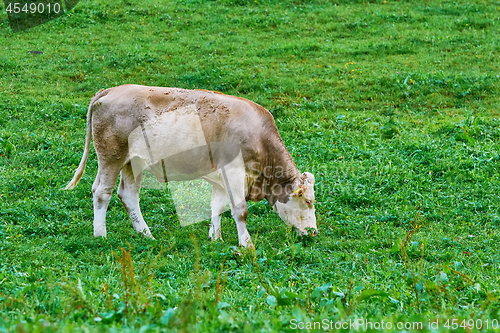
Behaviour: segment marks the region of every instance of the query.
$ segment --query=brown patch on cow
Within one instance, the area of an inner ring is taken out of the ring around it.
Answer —
[[[149,94],[147,98],[148,102],[153,106],[157,114],[160,114],[167,111],[174,109],[175,101],[175,96],[170,96],[171,92],[170,91],[164,92],[154,91],[154,93]]]
[[[121,193],[117,193],[117,195],[121,201],[123,206],[124,206],[125,210],[126,208],[127,213],[130,213],[130,210],[123,200],[123,196],[121,195],[119,194]]]

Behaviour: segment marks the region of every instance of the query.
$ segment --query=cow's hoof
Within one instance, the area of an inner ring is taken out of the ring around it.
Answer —
[[[239,236],[239,245],[246,248],[255,248],[253,244],[250,236],[247,231],[244,234]]]
[[[155,239],[152,235],[150,231],[151,230],[145,229],[141,232],[139,233],[144,236],[153,240],[155,240]]]
[[[219,239],[223,240],[222,239],[221,232],[219,231],[214,233],[212,232],[210,232],[209,235],[209,240],[213,240],[215,241]]]
[[[240,242],[239,246],[243,247],[247,249],[254,249],[255,251],[255,246],[254,246],[252,241],[251,240],[247,240],[249,241]]]

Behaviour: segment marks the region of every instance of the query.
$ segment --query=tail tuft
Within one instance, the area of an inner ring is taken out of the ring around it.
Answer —
[[[86,160],[85,158],[83,165],[80,164],[80,165],[77,170],[76,170],[73,178],[64,189],[65,190],[71,190],[75,188],[82,177],[84,173],[86,165]]]

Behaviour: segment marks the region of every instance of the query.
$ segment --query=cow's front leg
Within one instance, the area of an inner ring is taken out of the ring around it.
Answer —
[[[134,179],[132,168],[129,162],[122,170],[120,184],[118,190],[118,195],[128,213],[133,225],[137,232],[150,238],[154,239],[149,228],[145,222],[142,215],[139,204],[139,193],[141,184],[142,174],[137,177],[137,180]]]
[[[246,221],[248,213],[245,197],[245,169],[243,160],[240,152],[237,158],[236,158],[230,163],[220,169],[220,173],[230,204],[232,216],[235,220],[238,232],[239,245],[249,248],[253,248],[254,246],[252,242],[246,226]]]
[[[232,215],[236,223],[238,233],[239,245],[245,247],[249,248],[253,248],[254,246],[251,240],[251,238],[246,226],[246,221],[248,213],[246,202],[243,201],[231,208]]]
[[[211,223],[209,231],[209,238],[213,240],[222,239],[221,232],[221,215],[225,210],[227,199],[225,190],[217,184],[212,184],[212,198],[211,202],[212,214]]]

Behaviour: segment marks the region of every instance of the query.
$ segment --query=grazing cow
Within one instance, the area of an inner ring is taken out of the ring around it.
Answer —
[[[86,140],[83,156],[73,178],[65,189],[71,189],[75,187],[83,175],[89,151],[92,133],[98,160],[98,172],[92,188],[94,208],[94,236],[106,236],[105,216],[110,199],[120,173],[121,177],[117,193],[129,215],[137,232],[153,237],[142,216],[139,204],[142,171],[147,168],[160,182],[187,180],[202,178],[212,184],[212,215],[209,237],[214,240],[221,237],[221,216],[229,199],[231,212],[237,226],[239,242],[241,246],[253,246],[246,227],[247,209],[246,201],[259,201],[265,198],[273,208],[288,225],[296,228],[299,234],[307,234],[309,229],[314,237],[317,232],[314,202],[314,177],[310,172],[300,173],[279,134],[272,115],[263,107],[246,99],[211,91],[142,86],[128,84],[100,91],[92,99],[88,110]]]

